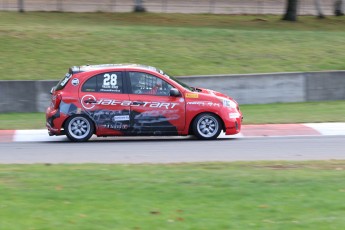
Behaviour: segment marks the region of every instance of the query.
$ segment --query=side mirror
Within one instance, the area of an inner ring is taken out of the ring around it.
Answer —
[[[171,88],[170,91],[170,96],[174,97],[178,97],[181,96],[180,91],[179,93],[178,89],[174,88]]]

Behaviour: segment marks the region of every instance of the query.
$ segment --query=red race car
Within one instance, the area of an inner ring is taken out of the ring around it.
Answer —
[[[216,139],[222,130],[228,135],[239,133],[241,128],[242,114],[236,101],[226,95],[210,90],[190,87],[173,77],[154,67],[134,64],[105,64],[103,65],[88,65],[71,67],[63,79],[51,90],[52,100],[46,112],[46,125],[50,135],[66,135],[72,141],[87,141],[94,133],[98,136],[137,136],[144,135],[148,136],[187,135],[194,135],[200,139]]]

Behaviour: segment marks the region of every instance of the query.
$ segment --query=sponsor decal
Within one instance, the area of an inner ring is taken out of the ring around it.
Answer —
[[[65,75],[65,79],[60,83],[60,86],[64,87],[65,85],[71,77],[73,75],[68,73]]]
[[[196,101],[192,102],[187,102],[187,105],[193,105],[204,106],[219,107],[220,107],[220,103],[216,103],[207,101]]]
[[[90,111],[88,112],[90,116],[91,116],[98,126],[110,129],[118,130],[127,129],[129,126],[129,122],[130,118],[129,114],[129,110],[98,110],[94,111]]]
[[[91,109],[95,107],[95,105],[116,106],[125,106],[140,107],[159,108],[172,109],[179,105],[179,103],[161,102],[150,102],[134,103],[131,101],[122,101],[110,99],[101,99],[97,100],[93,95],[86,95],[82,97],[81,102],[82,106],[86,109]]]
[[[75,86],[79,85],[79,79],[75,78],[73,79],[72,79],[71,83],[74,87]]]
[[[240,117],[240,114],[236,112],[237,113],[229,113],[229,118],[231,119],[235,119]]]
[[[104,89],[102,88],[98,91],[103,92],[117,93],[121,93],[121,90],[117,89]]]
[[[67,82],[69,78],[66,77],[61,83],[60,86],[64,86]]]
[[[91,109],[95,107],[95,103],[91,103],[94,101],[96,101],[96,98],[92,95],[84,95],[81,100],[81,102],[82,106],[86,109]]]
[[[115,116],[113,117],[113,121],[116,121],[114,122],[119,121],[128,121],[129,119],[129,115],[123,115],[119,116]]]
[[[198,94],[194,93],[186,93],[185,96],[187,98],[197,98],[200,96]]]
[[[118,84],[117,86],[118,80],[118,76],[115,74],[111,74],[107,73],[102,77],[104,77],[102,87],[104,89],[118,89]]]
[[[125,127],[120,123],[115,123],[117,124],[106,124],[102,126],[109,129],[121,130],[123,128],[121,127]],[[125,126],[128,127],[128,126],[129,125]]]
[[[132,103],[132,101],[121,101],[109,99],[101,99],[96,102],[97,105],[119,105],[123,106],[142,107],[159,108],[172,109],[179,103],[174,103],[148,102],[136,103]]]
[[[179,100],[179,102],[183,103],[184,102],[184,98],[181,97]]]

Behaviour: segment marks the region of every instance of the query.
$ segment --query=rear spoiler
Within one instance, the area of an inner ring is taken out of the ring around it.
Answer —
[[[69,68],[69,73],[73,75],[74,74],[75,74],[87,71],[91,68],[93,67],[91,66],[87,64],[88,65],[80,66],[73,66]]]
[[[83,72],[80,67],[81,66],[73,66],[69,68],[69,73],[73,75],[74,74],[78,73]]]

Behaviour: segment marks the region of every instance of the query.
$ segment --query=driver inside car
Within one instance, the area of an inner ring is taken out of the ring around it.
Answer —
[[[154,85],[150,91],[148,91],[148,94],[155,95],[156,95],[158,90],[161,88],[162,84],[162,80],[159,78],[158,77],[155,85]]]

